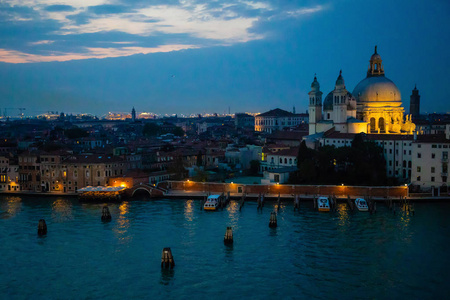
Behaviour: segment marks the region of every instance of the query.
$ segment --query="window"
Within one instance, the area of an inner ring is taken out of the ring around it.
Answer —
[[[390,159],[389,163],[389,166],[392,166],[392,161]]]
[[[435,167],[431,167],[431,173],[435,173]]]
[[[435,153],[432,153],[431,156],[432,159],[436,158],[435,157]]]
[[[417,176],[417,181],[421,181],[421,177],[419,176]]]
[[[421,158],[421,153],[417,153],[417,158]]]
[[[431,182],[435,182],[435,177],[431,177]]]

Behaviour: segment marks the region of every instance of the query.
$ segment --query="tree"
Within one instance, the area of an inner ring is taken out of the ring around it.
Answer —
[[[203,165],[203,159],[201,150],[200,149],[197,155],[197,166],[199,167]]]
[[[257,175],[259,173],[260,165],[260,161],[258,160],[251,160],[250,163],[250,169],[249,171],[251,175]]]
[[[180,136],[178,137],[184,136],[185,132],[184,131],[181,127],[176,126],[173,131],[173,134],[176,136]]]
[[[86,131],[78,127],[72,127],[72,128],[65,130],[64,133],[65,136],[70,139],[78,139],[80,138],[89,136],[89,133]]]
[[[159,132],[160,128],[157,124],[153,123],[146,123],[144,126],[143,130],[143,134],[146,136],[157,136]]]

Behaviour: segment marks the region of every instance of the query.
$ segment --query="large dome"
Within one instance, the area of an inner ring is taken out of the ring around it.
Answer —
[[[393,82],[389,79],[384,76],[377,76],[375,77],[368,77],[363,80],[357,85],[353,91],[353,96],[357,99],[357,103],[378,106],[401,106],[401,95],[399,90]]]

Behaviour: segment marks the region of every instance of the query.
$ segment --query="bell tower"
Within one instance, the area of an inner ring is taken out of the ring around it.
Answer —
[[[375,51],[371,58],[369,62],[369,67],[367,73],[367,77],[385,76],[384,70],[381,57],[377,52],[377,46],[375,46]]]
[[[313,83],[311,85],[311,91],[308,93],[309,97],[309,134],[315,134],[316,132],[316,123],[322,120],[322,94],[323,94],[320,90],[320,85],[315,75]]]
[[[420,115],[420,98],[419,91],[416,86],[415,87],[412,91],[412,93],[410,97],[410,113],[412,116],[413,120],[418,118]]]
[[[347,132],[347,108],[349,99],[348,98],[348,92],[346,89],[344,79],[342,75],[342,70],[341,70],[335,84],[335,88],[332,93],[333,95],[333,119],[336,130],[342,132]]]

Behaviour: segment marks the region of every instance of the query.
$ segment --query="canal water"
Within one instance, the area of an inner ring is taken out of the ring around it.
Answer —
[[[257,212],[256,202],[247,202],[240,212],[238,202],[232,202],[224,211],[208,212],[200,210],[200,200],[151,200],[145,199],[109,205],[113,220],[108,223],[101,223],[102,204],[81,204],[74,198],[20,197],[2,196],[0,200],[0,299],[181,299],[185,298],[208,299],[246,298],[251,299],[354,299],[393,299],[397,298],[420,299],[447,298],[446,286],[450,280],[450,203],[415,203],[415,215],[398,209],[396,215],[380,204],[376,214],[348,211],[346,204],[339,204],[336,213],[321,213],[314,211],[312,203],[302,203],[299,212],[294,212],[292,203],[282,205],[278,213],[278,226],[275,230],[268,227],[270,216],[276,204],[268,202],[262,211]],[[176,265],[173,270],[160,270],[161,254],[164,247],[171,247]],[[233,226],[234,246],[224,246],[223,239],[227,226]],[[37,225],[40,218],[46,219],[48,234],[44,237],[37,237]]]

